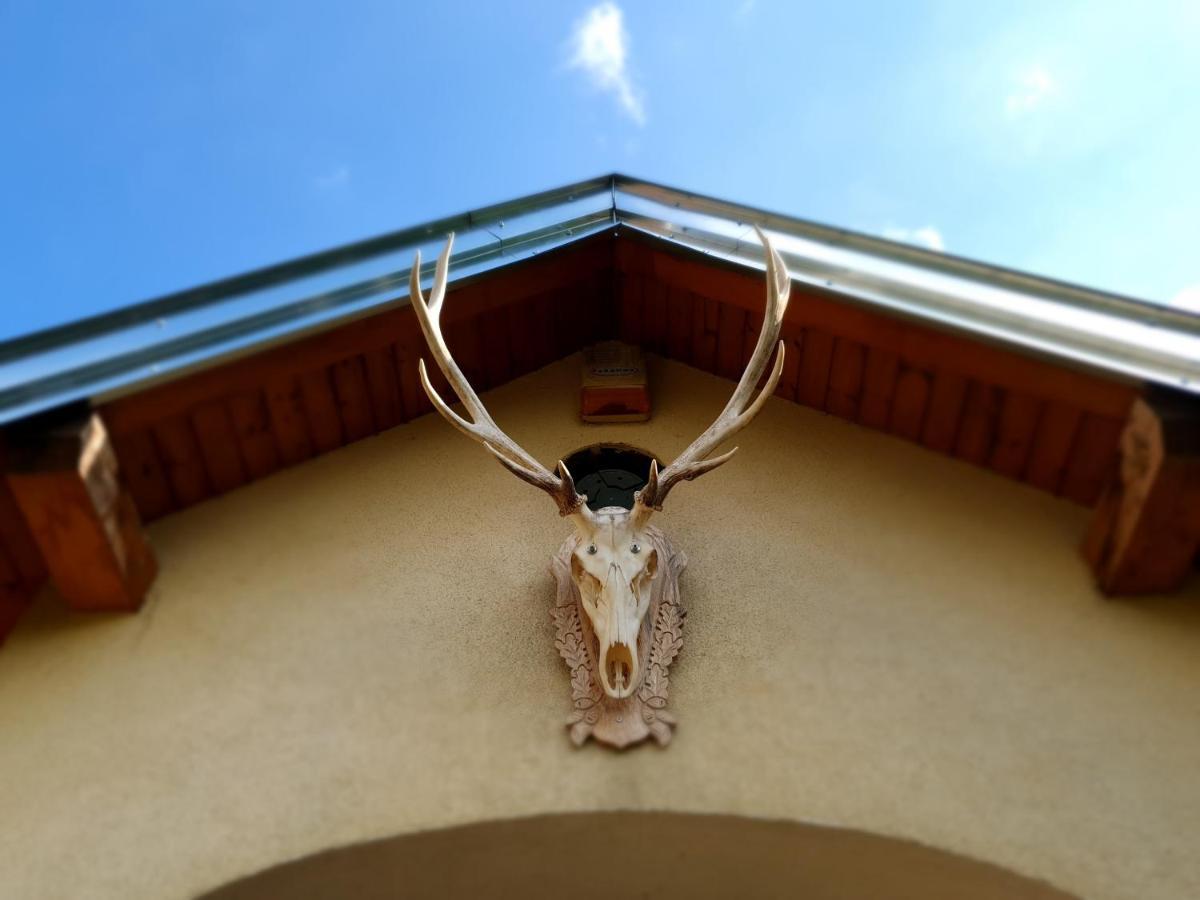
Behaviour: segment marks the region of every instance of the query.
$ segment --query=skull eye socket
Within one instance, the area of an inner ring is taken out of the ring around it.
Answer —
[[[639,543],[633,542],[630,548],[631,553],[636,554],[641,553],[641,547]]]
[[[586,549],[586,552],[590,555],[595,555],[597,552],[597,547],[593,544],[589,544]]]

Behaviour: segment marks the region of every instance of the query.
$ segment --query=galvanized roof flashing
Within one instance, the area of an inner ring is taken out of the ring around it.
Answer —
[[[603,231],[631,229],[739,265],[761,267],[761,254],[751,227],[759,224],[775,239],[797,282],[814,285],[857,303],[1124,378],[1200,393],[1200,317],[1131,298],[1089,289],[613,174],[441,219],[16,338],[0,343],[0,425],[72,402],[113,398],[141,387],[407,301],[407,282],[414,251],[422,251],[424,279],[431,277],[433,259],[448,231],[457,232],[452,284]]]

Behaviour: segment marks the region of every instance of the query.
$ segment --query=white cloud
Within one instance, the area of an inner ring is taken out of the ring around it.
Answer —
[[[1200,313],[1200,284],[1196,284],[1185,288],[1178,292],[1171,300],[1169,305],[1186,311]]]
[[[931,225],[913,229],[890,226],[883,229],[883,237],[889,240],[907,243],[938,251],[944,251],[945,247],[943,238],[939,230]]]
[[[756,5],[756,0],[741,0],[735,11],[735,16],[739,18],[743,18],[749,15],[754,9]]]
[[[348,166],[344,165],[339,165],[331,170],[314,178],[313,183],[315,187],[321,190],[330,190],[344,186],[350,181],[350,170]]]
[[[570,39],[572,55],[569,66],[583,70],[598,89],[613,93],[622,109],[639,125],[645,123],[645,111],[641,93],[634,85],[628,67],[629,39],[623,24],[623,13],[615,3],[605,2],[590,9],[582,20],[576,24]]]
[[[1011,118],[1017,118],[1033,112],[1055,91],[1056,83],[1047,70],[1040,66],[1035,65],[1025,70],[1017,80],[1016,86],[1006,97],[1004,106],[1006,114]]]

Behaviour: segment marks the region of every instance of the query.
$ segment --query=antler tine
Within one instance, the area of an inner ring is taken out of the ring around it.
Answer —
[[[559,476],[555,476],[497,426],[451,355],[443,337],[440,324],[441,307],[445,298],[449,264],[454,235],[450,234],[446,244],[438,259],[428,302],[420,289],[421,257],[418,249],[410,275],[410,300],[432,356],[470,417],[469,421],[451,409],[433,387],[428,377],[424,359],[419,360],[418,365],[422,387],[437,411],[456,429],[480,443],[508,469],[523,480],[550,494],[559,507],[561,515],[576,515],[590,520],[590,511],[585,503],[586,497],[578,494],[574,482],[562,461],[558,462]]]
[[[785,263],[762,230],[756,226],[755,230],[764,247],[766,259],[767,297],[762,329],[750,360],[737,386],[722,412],[712,424],[668,466],[659,473],[656,463],[652,463],[649,480],[637,496],[635,514],[644,519],[653,510],[659,510],[671,488],[680,480],[691,480],[723,464],[737,452],[737,446],[718,457],[708,458],[720,445],[748,425],[773,393],[782,373],[785,349],[779,335],[790,292],[791,280]],[[755,390],[773,354],[775,362],[764,386],[756,395]]]

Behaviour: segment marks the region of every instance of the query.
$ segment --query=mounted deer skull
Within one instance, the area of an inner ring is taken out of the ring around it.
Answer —
[[[439,257],[428,302],[420,290],[420,252],[411,270],[410,299],[433,356],[470,418],[453,412],[431,386],[423,359],[419,364],[421,384],[436,409],[451,425],[481,444],[517,477],[551,495],[561,515],[572,518],[576,533],[568,538],[553,562],[559,585],[559,600],[555,611],[559,649],[571,669],[576,712],[571,721],[573,739],[579,744],[590,735],[619,747],[653,736],[663,745],[670,739],[673,719],[665,712],[667,669],[682,643],[682,617],[676,580],[685,563],[660,530],[648,523],[676,483],[706,474],[730,459],[738,447],[713,458],[715,449],[751,422],[774,391],[784,363],[784,345],[778,338],[790,291],[790,277],[783,261],[760,230],[756,229],[766,251],[767,299],[763,325],[750,360],[729,402],[713,424],[662,471],[652,461],[647,483],[635,496],[633,508],[613,507],[590,510],[562,460],[553,474],[498,428],[447,349],[440,326],[453,234]],[[777,346],[774,364],[761,391],[755,392]]]

